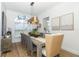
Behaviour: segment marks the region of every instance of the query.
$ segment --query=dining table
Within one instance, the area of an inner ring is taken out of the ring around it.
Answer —
[[[31,37],[32,39],[33,44],[37,46],[37,57],[41,57],[42,55],[42,49],[45,45],[45,40],[46,42],[45,38],[39,37]]]
[[[41,57],[42,55],[42,49],[45,45],[45,40],[46,42],[45,37],[39,37],[41,36],[37,37],[29,36],[27,32],[22,32],[27,35],[31,38],[31,39],[33,43],[37,48],[37,57]]]

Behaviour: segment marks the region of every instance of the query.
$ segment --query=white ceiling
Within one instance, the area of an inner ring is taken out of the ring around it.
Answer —
[[[4,3],[6,8],[6,9],[10,9],[16,11],[23,12],[24,13],[31,14],[31,9],[32,11],[32,15],[38,15],[43,12],[49,9],[59,3],[57,2],[35,2],[34,6],[31,8],[30,3],[32,2],[6,2]]]

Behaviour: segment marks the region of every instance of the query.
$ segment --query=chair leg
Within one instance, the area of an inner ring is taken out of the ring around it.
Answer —
[[[31,56],[34,57],[33,53],[34,55],[34,53],[35,52],[31,51]]]
[[[54,57],[60,57],[60,54],[58,54]]]
[[[45,57],[47,56],[44,56],[42,53],[42,57]]]
[[[31,52],[27,51],[28,56],[31,54],[29,53]]]

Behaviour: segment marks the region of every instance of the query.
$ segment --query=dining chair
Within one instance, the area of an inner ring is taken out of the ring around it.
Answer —
[[[21,34],[21,44],[24,49],[28,48],[27,47],[27,42],[26,35],[22,33]]]
[[[45,34],[46,43],[45,44],[45,48],[42,49],[42,55],[48,57],[59,56],[62,44],[62,42],[64,35],[61,33],[57,33],[59,34],[52,34],[54,35],[50,34]]]
[[[45,38],[45,34],[44,33],[40,33],[40,37]]]
[[[29,55],[34,56],[34,52],[38,51],[36,50],[36,46],[33,44],[32,39],[30,36],[26,35],[27,47],[27,51],[31,53],[31,54]]]
[[[21,41],[22,45],[27,51],[28,55],[31,54],[29,55],[33,56],[33,53],[36,52],[36,47],[32,42],[32,38],[30,36],[23,33],[21,33]]]

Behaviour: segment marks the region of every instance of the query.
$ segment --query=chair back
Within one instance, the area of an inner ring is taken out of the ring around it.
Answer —
[[[21,42],[24,47],[27,48],[27,42],[25,34],[21,33]]]
[[[25,35],[26,36],[27,44],[27,49],[28,51],[32,51],[33,50],[33,46],[32,39],[29,37],[31,36]]]
[[[32,39],[30,38],[31,37],[25,34],[21,33],[21,39],[22,43],[24,46],[28,51],[32,51],[33,47]]]
[[[62,43],[63,37],[64,35],[60,33],[58,34],[53,34],[55,35],[50,34],[46,34],[45,36],[46,40],[46,53],[47,57],[50,57],[55,56],[60,53],[60,51]]]

